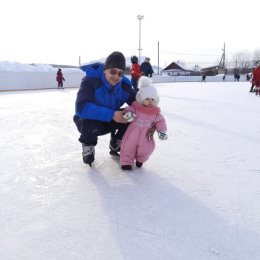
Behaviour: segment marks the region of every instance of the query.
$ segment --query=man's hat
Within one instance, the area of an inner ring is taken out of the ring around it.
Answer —
[[[104,70],[111,68],[115,68],[120,69],[124,71],[126,66],[125,58],[123,54],[120,52],[116,51],[112,53],[107,57],[107,58],[104,65]]]

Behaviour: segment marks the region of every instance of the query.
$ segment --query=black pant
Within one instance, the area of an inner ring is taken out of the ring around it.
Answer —
[[[138,80],[136,78],[132,77],[131,80],[131,82],[133,86],[134,90],[138,91]]]
[[[64,86],[63,85],[63,81],[58,81],[58,88],[62,87],[61,88]]]
[[[256,86],[252,83],[251,87],[250,92],[254,92],[254,86]]]
[[[98,140],[98,136],[101,136],[106,134],[111,133],[111,138],[121,140],[129,124],[125,124],[117,123],[114,121],[106,122],[94,120],[86,119],[82,119],[75,115],[73,118],[74,123],[76,124],[77,128],[81,135],[80,136],[79,141],[87,145],[96,145]]]

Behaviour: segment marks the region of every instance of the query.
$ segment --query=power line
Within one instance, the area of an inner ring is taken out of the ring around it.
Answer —
[[[215,55],[211,54],[201,54],[187,53],[180,53],[170,52],[164,51],[160,51],[160,53],[170,54],[179,55],[183,55],[198,56],[211,56],[211,57],[215,56],[219,56],[219,54],[213,54]]]

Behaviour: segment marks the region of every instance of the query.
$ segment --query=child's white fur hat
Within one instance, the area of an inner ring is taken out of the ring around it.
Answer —
[[[151,86],[152,82],[153,81],[149,78],[145,76],[141,76],[138,82],[138,86],[139,90],[136,95],[136,101],[140,103],[141,104],[143,104],[143,101],[147,98],[151,98],[155,100],[157,106],[159,103],[159,97],[157,91],[155,87]]]

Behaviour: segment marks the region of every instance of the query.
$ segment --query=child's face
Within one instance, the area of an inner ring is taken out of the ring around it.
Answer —
[[[156,106],[156,101],[152,98],[147,98],[143,101],[143,105],[148,107],[152,107]]]

